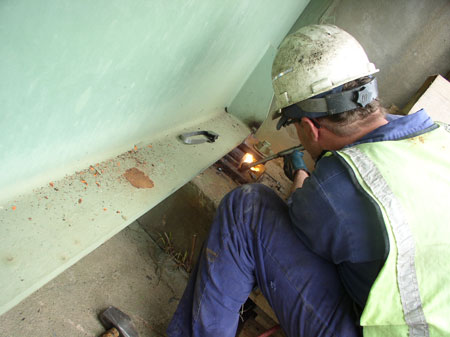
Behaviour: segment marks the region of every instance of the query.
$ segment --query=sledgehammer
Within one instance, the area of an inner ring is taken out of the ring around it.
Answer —
[[[134,325],[129,316],[118,309],[112,306],[110,306],[98,316],[105,329],[109,329],[100,337],[139,337],[137,330]]]

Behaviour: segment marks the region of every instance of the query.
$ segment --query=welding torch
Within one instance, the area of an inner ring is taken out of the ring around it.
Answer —
[[[274,159],[281,157],[283,157],[292,153],[296,150],[303,151],[305,149],[303,145],[299,145],[299,146],[292,147],[279,152],[273,155],[267,157],[255,162],[249,163],[243,163],[241,167],[242,167],[242,170],[246,170],[251,168],[252,167],[259,165]]]

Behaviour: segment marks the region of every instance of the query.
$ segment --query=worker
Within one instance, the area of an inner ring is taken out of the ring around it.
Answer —
[[[378,70],[369,60],[361,45],[348,33],[333,25],[314,25],[304,27],[287,37],[280,46],[272,67],[273,84],[279,119],[277,128],[294,123],[301,143],[315,161],[315,170],[309,172],[299,151],[285,159],[285,172],[294,181],[295,190],[287,203],[268,188],[258,184],[244,185],[227,194],[219,206],[203,251],[167,331],[169,336],[235,336],[241,306],[255,286],[261,290],[276,314],[287,336],[450,336],[450,214],[447,209],[450,198],[450,127],[442,123],[436,123],[422,110],[407,116],[387,115],[379,100],[375,75]]]

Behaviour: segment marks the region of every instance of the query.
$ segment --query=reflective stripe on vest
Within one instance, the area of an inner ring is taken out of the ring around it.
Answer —
[[[411,337],[422,336],[429,336],[428,328],[422,306],[415,267],[414,259],[415,253],[415,246],[413,237],[410,228],[400,204],[376,166],[363,152],[356,147],[352,147],[342,151],[351,157],[361,176],[364,181],[368,186],[387,212],[396,242],[398,251],[397,262],[397,269],[399,290],[405,319],[408,326]]]
[[[380,217],[385,226],[389,239],[389,255],[371,289],[361,320],[365,336],[383,337],[388,336],[450,336],[450,162],[450,126],[440,123],[438,128],[415,137],[401,140],[359,144],[353,147],[334,152],[344,162],[362,190],[378,205]]]

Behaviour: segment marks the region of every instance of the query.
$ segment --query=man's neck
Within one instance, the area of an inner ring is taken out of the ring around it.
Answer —
[[[323,133],[322,142],[322,148],[329,150],[338,150],[342,148],[355,142],[374,130],[388,123],[384,116],[380,117],[369,124],[365,126],[359,128],[358,132],[348,136],[339,136],[333,133],[325,128],[321,129],[321,133]]]

